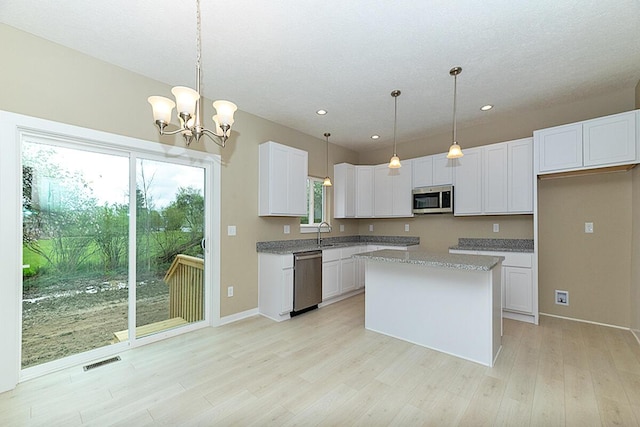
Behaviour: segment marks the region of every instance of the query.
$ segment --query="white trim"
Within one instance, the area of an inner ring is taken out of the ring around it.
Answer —
[[[638,342],[639,346],[640,344],[640,330],[632,329],[630,329],[631,332],[634,336]]]
[[[551,317],[556,318],[573,321],[590,324],[601,326],[609,327],[618,329],[630,331],[630,328],[621,326],[603,323],[574,318],[556,315],[540,312],[539,314],[543,316]]]
[[[502,313],[502,317],[508,319],[520,321],[527,323],[536,324],[535,321],[535,316],[532,314],[527,314],[514,312],[506,310],[503,309]]]
[[[0,198],[4,206],[0,213],[0,267],[5,279],[0,285],[0,340],[4,346],[0,356],[0,392],[13,389],[19,381],[49,372],[115,354],[130,347],[127,343],[111,345],[33,367],[21,371],[21,304],[22,294],[19,288],[22,276],[20,259],[22,251],[21,226],[21,191],[22,175],[19,170],[21,163],[20,148],[22,138],[35,138],[52,141],[60,145],[71,145],[92,151],[113,153],[119,150],[134,161],[139,157],[156,157],[161,160],[203,167],[212,175],[206,177],[205,192],[212,191],[212,208],[205,216],[209,223],[205,225],[213,254],[205,275],[210,290],[207,296],[205,321],[161,333],[132,342],[131,346],[138,346],[218,323],[220,316],[220,199],[221,155],[124,136],[4,111],[0,110],[0,139],[3,147],[0,159]],[[129,320],[134,322],[135,318],[129,316]]]
[[[251,317],[255,316],[260,314],[257,308],[248,310],[220,318],[220,323],[216,326],[221,326],[245,319]]]
[[[362,288],[354,290],[349,292],[324,301],[318,305],[319,308],[332,304],[351,297],[360,294],[364,292],[365,288],[363,286]]]

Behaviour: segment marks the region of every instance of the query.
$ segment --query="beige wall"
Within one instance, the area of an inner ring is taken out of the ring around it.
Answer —
[[[455,217],[449,214],[443,215],[437,214],[433,215],[420,215],[413,218],[391,219],[380,219],[360,220],[359,234],[368,235],[419,236],[421,249],[439,252],[447,252],[449,247],[456,245],[459,237],[474,238],[512,238],[533,239],[533,226],[531,215],[516,215],[473,217]],[[495,223],[499,224],[500,231],[496,234],[492,230]],[[409,224],[410,232],[404,232],[405,224]],[[369,233],[369,225],[374,225],[374,231]]]
[[[3,66],[0,75],[0,109],[27,115],[157,142],[159,138],[152,123],[150,107],[146,100],[149,95],[170,93],[169,86],[9,27],[0,24],[0,38],[5,46],[12,46],[3,52]],[[221,276],[221,315],[225,316],[255,308],[257,304],[257,256],[255,248],[257,241],[264,240],[307,237],[297,233],[299,219],[271,218],[257,217],[258,161],[258,144],[269,139],[309,151],[309,170],[311,175],[324,177],[326,148],[323,137],[315,138],[240,111],[237,115],[233,135],[225,149],[219,149],[214,143],[193,144],[192,148],[222,155]],[[342,162],[357,162],[357,153],[331,144],[330,149],[330,164]],[[358,233],[357,221],[346,223],[344,235]],[[237,225],[237,237],[226,236],[227,225]],[[235,286],[234,298],[226,298],[226,288],[229,284]],[[182,144],[181,138],[165,137],[161,142]],[[283,224],[292,224],[292,234],[284,236]],[[205,117],[212,117],[210,102],[205,102]],[[332,235],[341,234],[335,230]]]
[[[630,318],[629,309],[631,263],[632,171],[539,181],[539,312],[628,327]],[[569,307],[554,304],[554,293],[556,289],[569,291]],[[583,231],[585,222],[594,222],[594,234],[588,234]]]
[[[629,302],[631,287],[631,205],[632,172],[620,175],[597,175],[588,177],[542,181],[538,190],[539,198],[539,308],[541,312],[628,327],[632,311],[636,322],[640,326],[640,301],[632,308]],[[495,114],[489,123],[458,129],[459,141],[463,148],[471,147],[532,136],[533,130],[604,116],[634,109],[635,100],[640,94],[640,83],[635,89],[606,94],[596,98],[578,100],[568,105],[547,105],[537,110]],[[528,215],[489,217],[460,217],[429,215],[412,219],[367,221],[361,219],[360,234],[417,235],[421,240],[421,246],[430,250],[443,251],[456,243],[459,237],[507,238],[533,238],[533,217]],[[450,131],[399,145],[397,151],[401,159],[445,152],[452,141]],[[378,164],[387,162],[392,150],[387,147],[360,153],[359,164]],[[570,307],[563,307],[553,304],[553,293],[556,288],[570,291]],[[585,241],[583,216],[588,214],[595,223],[596,233]],[[608,200],[615,199],[617,204],[611,209],[592,195],[600,193],[600,185]],[[640,297],[640,267],[635,266],[633,293]],[[640,256],[640,239],[633,239],[637,248],[635,259]],[[640,184],[639,172],[634,172],[636,193]],[[640,213],[640,197],[636,198],[634,213]],[[492,233],[493,223],[500,223],[500,233]],[[565,206],[565,200],[575,200],[572,206]],[[368,232],[368,224],[374,224],[374,233]],[[411,231],[405,234],[404,227],[408,222]]]
[[[150,108],[145,99],[152,94],[169,94],[169,86],[0,24],[0,38],[9,49],[5,49],[1,76],[0,109],[157,142],[158,137],[150,119]],[[257,217],[257,145],[264,141],[273,140],[310,151],[310,175],[325,176],[325,148],[322,136],[315,138],[240,111],[228,147],[223,150],[211,143],[192,148],[222,154],[222,227],[221,315],[225,316],[255,308],[257,304],[257,256],[254,243],[264,240],[313,237],[298,233],[298,219]],[[458,237],[532,238],[532,216],[516,216],[457,218],[447,215],[428,215],[411,219],[389,220],[336,220],[330,236],[364,234],[420,236],[424,248],[443,251],[456,242]],[[633,109],[637,90],[614,93],[594,99],[577,101],[571,105],[559,106],[549,105],[534,111],[519,111],[508,114],[490,113],[490,123],[460,129],[459,134],[463,148],[529,136],[536,129]],[[402,159],[446,151],[451,138],[447,133],[422,140],[398,145],[398,153]],[[330,150],[330,164],[342,162],[373,164],[387,162],[391,151],[387,148],[358,154],[332,144]],[[237,225],[237,237],[227,237],[226,231],[228,225]],[[235,285],[235,297],[226,298],[226,286]],[[290,223],[292,233],[284,236],[282,227]],[[492,223],[500,223],[500,233],[492,233]],[[545,215],[552,215],[558,209],[554,205]],[[171,138],[163,138],[163,143],[177,143]],[[374,233],[368,233],[368,224],[374,224]],[[208,105],[204,115],[209,118],[212,113]],[[410,233],[403,232],[406,222],[410,225]],[[628,317],[629,309],[620,310],[613,305],[611,311],[626,311]],[[346,225],[343,233],[338,232],[340,223]],[[572,308],[578,308],[580,299],[574,304],[572,292]],[[549,186],[545,185],[541,191],[542,196]],[[623,182],[621,189],[631,187]]]
[[[640,338],[640,167],[636,167],[632,172],[633,191],[632,196],[632,230],[631,237],[632,241],[631,276],[630,321],[630,326],[635,332],[639,340]]]
[[[630,314],[631,318],[630,325],[635,332],[636,336],[640,341],[640,167],[636,167],[632,174],[633,184],[632,207],[633,216],[632,223],[632,260],[631,283]],[[635,89],[635,105],[636,109],[640,109],[640,80]]]

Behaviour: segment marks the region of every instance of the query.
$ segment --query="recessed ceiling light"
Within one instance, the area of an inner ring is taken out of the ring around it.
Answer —
[[[327,113],[327,111],[323,109],[320,109],[316,111],[316,114],[321,115],[326,115]]]
[[[380,138],[380,136],[376,134],[372,135],[371,138],[372,140],[376,140]]]
[[[485,111],[491,110],[493,107],[493,105],[489,104],[485,105],[480,108],[480,110]]]

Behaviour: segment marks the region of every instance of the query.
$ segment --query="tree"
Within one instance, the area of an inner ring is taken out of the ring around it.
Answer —
[[[104,268],[108,271],[112,271],[127,267],[129,210],[128,205],[118,204],[106,205],[96,209],[96,220],[94,224],[95,228],[94,241],[100,253]]]

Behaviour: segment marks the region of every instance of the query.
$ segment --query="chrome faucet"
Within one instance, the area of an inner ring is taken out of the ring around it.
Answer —
[[[331,232],[332,230],[331,226],[328,222],[324,221],[322,221],[318,226],[317,241],[317,245],[320,246],[321,244],[321,228],[324,224],[325,225],[328,227],[328,231]]]

